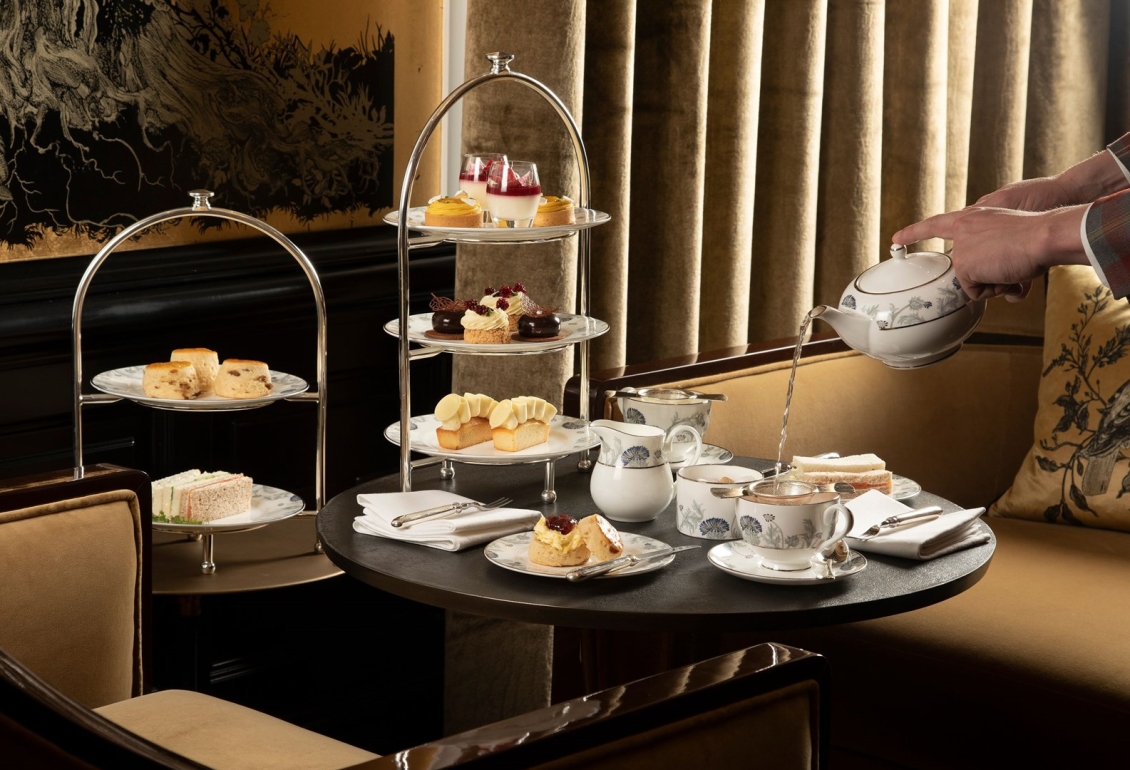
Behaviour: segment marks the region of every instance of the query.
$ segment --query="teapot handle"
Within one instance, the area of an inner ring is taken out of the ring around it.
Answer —
[[[673,426],[666,432],[663,444],[663,451],[665,456],[670,456],[671,452],[671,446],[675,437],[685,433],[689,433],[694,443],[694,448],[692,452],[687,455],[683,463],[686,468],[696,464],[702,452],[702,439],[697,429],[690,425],[682,424]]]

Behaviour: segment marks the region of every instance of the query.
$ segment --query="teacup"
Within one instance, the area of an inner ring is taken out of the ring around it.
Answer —
[[[770,479],[753,483],[747,496],[738,499],[737,514],[742,537],[760,559],[763,566],[773,570],[796,571],[809,568],[813,557],[825,547],[843,538],[854,524],[852,514],[840,501],[839,495],[831,491],[823,491],[816,485],[799,481]]]
[[[697,399],[695,391],[673,388],[642,388],[627,396],[621,395],[617,400],[623,421],[632,424],[641,424],[659,427],[665,431],[676,425],[689,425],[695,428],[701,437],[705,435],[709,422],[712,401]],[[670,462],[681,462],[693,447],[691,442],[678,442],[672,448]],[[624,388],[621,393],[634,389]]]
[[[705,464],[688,466],[678,470],[676,485],[676,522],[678,531],[693,537],[716,540],[732,540],[742,538],[737,521],[737,498],[719,498],[711,493],[711,489],[717,487],[737,488],[749,483],[762,479],[762,474],[755,470],[737,466]]]

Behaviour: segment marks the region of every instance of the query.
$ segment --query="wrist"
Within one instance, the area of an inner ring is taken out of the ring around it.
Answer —
[[[1087,205],[1076,205],[1053,210],[1043,215],[1040,231],[1040,246],[1036,251],[1036,260],[1045,271],[1054,265],[1068,264],[1086,264],[1088,260],[1082,241],[1081,231],[1082,220],[1087,209]]]
[[[1090,158],[1069,168],[1057,176],[1058,181],[1071,197],[1070,203],[1087,203],[1130,186],[1121,165],[1111,152],[1104,149]]]

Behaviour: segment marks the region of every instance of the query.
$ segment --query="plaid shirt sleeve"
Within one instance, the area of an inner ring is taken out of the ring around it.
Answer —
[[[1127,180],[1130,181],[1130,133],[1127,133],[1107,146],[1107,150],[1114,156]]]
[[[1082,241],[1088,257],[1104,285],[1108,286],[1117,299],[1130,295],[1130,189],[1099,199],[1089,206],[1083,218],[1082,227]]]

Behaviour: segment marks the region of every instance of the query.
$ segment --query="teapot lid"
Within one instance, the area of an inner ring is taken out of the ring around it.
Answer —
[[[855,279],[856,290],[865,294],[882,294],[906,291],[925,286],[941,278],[953,266],[950,257],[938,252],[918,252],[908,256],[905,246],[896,244],[891,247],[891,259],[879,263],[866,270]]]

